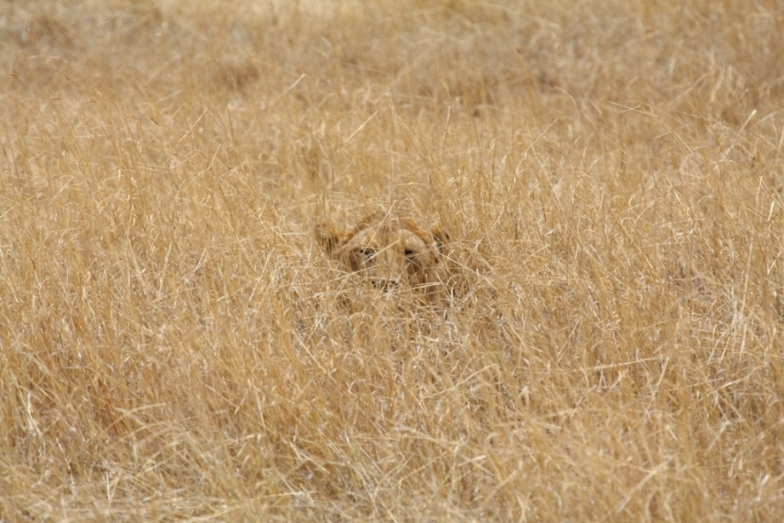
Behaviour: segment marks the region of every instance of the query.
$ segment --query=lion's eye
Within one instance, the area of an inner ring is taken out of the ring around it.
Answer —
[[[365,248],[360,250],[361,253],[364,257],[366,262],[371,262],[374,257],[376,253],[375,252],[372,248]]]
[[[415,251],[411,249],[405,249],[404,252],[406,258],[411,258],[416,255],[416,251]]]

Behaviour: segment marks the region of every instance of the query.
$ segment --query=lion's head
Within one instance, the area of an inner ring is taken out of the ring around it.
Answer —
[[[365,276],[375,287],[387,289],[403,285],[425,290],[428,295],[434,295],[437,288],[443,280],[444,250],[448,235],[440,229],[423,230],[412,221],[390,213],[379,212],[363,218],[353,229],[342,231],[327,224],[316,225],[315,235],[318,242],[329,257],[337,261],[344,269]]]

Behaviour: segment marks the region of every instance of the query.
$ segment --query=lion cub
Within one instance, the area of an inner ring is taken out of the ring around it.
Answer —
[[[391,213],[378,212],[364,218],[350,231],[342,231],[326,224],[318,224],[315,229],[316,239],[328,256],[338,262],[344,269],[363,275],[377,288],[390,289],[403,284],[424,290],[431,299],[439,294],[438,289],[444,281],[445,274],[444,251],[448,235],[438,228],[428,232],[418,227],[414,222]]]

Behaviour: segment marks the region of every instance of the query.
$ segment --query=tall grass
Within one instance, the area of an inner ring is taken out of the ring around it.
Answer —
[[[33,1],[0,4],[0,517],[3,521],[300,520],[479,521],[779,521],[784,515],[784,41],[784,12],[776,0],[480,2],[466,1],[297,2]],[[449,231],[472,286],[445,311],[423,306],[405,289],[381,293],[344,274],[321,253],[313,238],[313,224],[326,219],[342,227],[375,210],[389,209]]]

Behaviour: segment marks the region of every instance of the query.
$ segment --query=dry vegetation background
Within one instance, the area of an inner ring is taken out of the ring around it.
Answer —
[[[281,520],[498,521],[781,521],[784,514],[784,8],[779,0],[647,0],[298,2],[77,0],[13,2],[0,3],[0,521]],[[445,311],[419,305],[406,291],[381,293],[341,273],[313,242],[313,224],[325,218],[340,226],[386,207],[450,231],[473,286]]]

